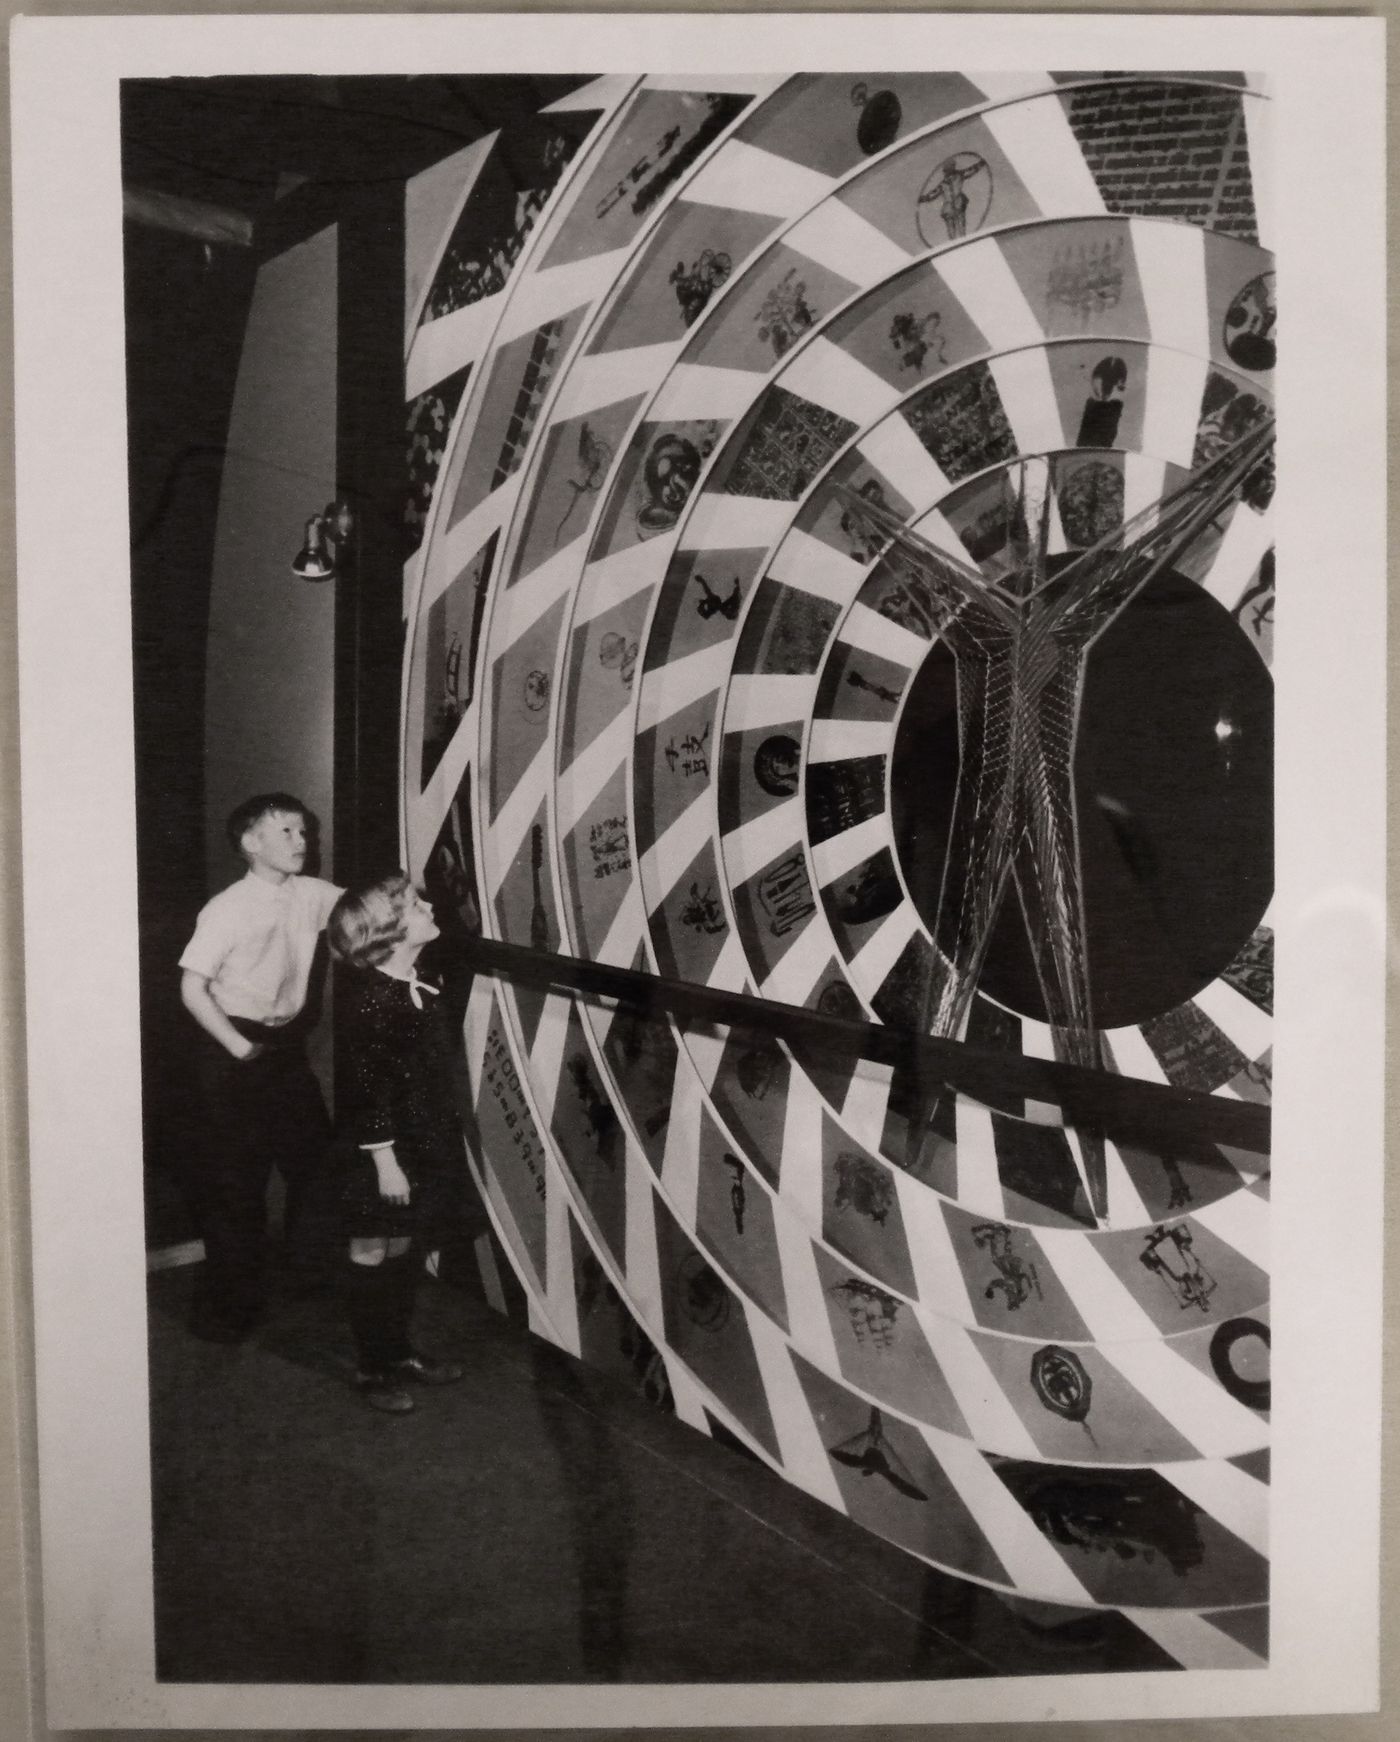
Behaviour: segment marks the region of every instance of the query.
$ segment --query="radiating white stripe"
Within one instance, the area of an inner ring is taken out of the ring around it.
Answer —
[[[1226,1670],[1261,1669],[1264,1660],[1213,1625],[1202,1615],[1182,1609],[1139,1609],[1124,1608],[1122,1614],[1186,1670]]]
[[[676,1072],[661,1171],[661,1181],[667,1199],[683,1227],[693,1231],[696,1222],[699,1180],[699,1150],[704,1100],[698,1079],[683,1052]]]
[[[1005,101],[1043,90],[1052,83],[1048,73],[1032,71],[979,71],[972,80],[983,92],[988,99],[994,101]]]
[[[1145,1227],[1155,1220],[1144,1203],[1116,1145],[1105,1139],[1105,1155],[1107,1172],[1108,1224],[1115,1229]]]
[[[901,414],[886,419],[860,437],[859,449],[862,456],[903,499],[916,507],[940,501],[952,487],[937,463]]]
[[[1124,1077],[1164,1084],[1168,1081],[1165,1071],[1137,1026],[1130,1026],[1106,1031],[1105,1036],[1118,1070]]]
[[[1165,462],[1155,455],[1129,452],[1123,456],[1124,502],[1124,522],[1132,521],[1136,516],[1159,502],[1165,488],[1166,469]]]
[[[708,1394],[699,1385],[677,1356],[666,1354],[663,1346],[663,1360],[677,1420],[709,1436],[710,1431],[706,1410],[712,1406]],[[664,1339],[658,1335],[654,1340],[664,1344]]]
[[[503,292],[498,292],[418,326],[414,333],[406,365],[405,382],[405,400],[412,400],[463,367],[477,362],[484,356],[503,305]]]
[[[606,113],[639,81],[632,74],[606,74],[593,78],[578,89],[569,93],[546,106],[541,113],[562,113],[576,111],[600,111]]]
[[[848,420],[860,428],[881,419],[898,401],[900,394],[877,373],[820,334],[798,351],[779,379],[780,386]]]
[[[1273,1043],[1274,1027],[1272,1018],[1223,979],[1217,979],[1195,994],[1193,1002],[1249,1060],[1258,1059]]]
[[[1042,1460],[1041,1451],[982,1354],[975,1338],[962,1326],[939,1314],[930,1313],[919,1320],[977,1447],[1007,1456]]]
[[[785,1476],[799,1488],[843,1512],[845,1508],[833,1470],[780,1330],[754,1305],[746,1302],[745,1314]]]
[[[993,1121],[991,1111],[958,1095],[956,1102],[957,1153],[956,1158],[957,1195],[959,1204],[974,1214],[1000,1219],[1005,1213],[1004,1194],[999,1174]]]
[[[842,1126],[858,1141],[873,1151],[878,1152],[883,1135],[893,1072],[892,1067],[874,1060],[860,1060],[853,1071],[840,1112]]]
[[[1024,1056],[1051,1061],[1057,1059],[1053,1034],[1048,1024],[1029,1018],[1017,1016],[1020,1032],[1020,1050]],[[1058,1104],[1028,1099],[1025,1103],[1025,1117],[1029,1122],[1056,1126],[1063,1126],[1063,1113]]]
[[[488,832],[486,862],[494,877],[490,891],[493,900],[522,846],[550,785],[553,766],[552,745],[545,741],[517,782]]]
[[[922,637],[873,611],[859,599],[851,608],[840,627],[839,640],[847,646],[904,666],[911,671],[921,664],[930,644]]]
[[[1205,262],[1205,232],[1191,225],[1137,218],[1129,220],[1129,228],[1148,318],[1148,330],[1154,344],[1173,347],[1196,357],[1209,357],[1211,346]]]
[[[829,929],[823,921],[814,916],[789,946],[780,961],[763,982],[761,995],[796,1005],[804,1004],[813,991],[833,952]]]
[[[645,80],[646,89],[698,93],[722,92],[763,96],[778,88],[788,76],[738,70],[716,71],[703,68],[694,72],[650,75]]]
[[[1269,1549],[1269,1487],[1228,1462],[1213,1460],[1162,1464],[1155,1467],[1169,1482],[1259,1554],[1267,1558]]]
[[[401,615],[406,622],[410,614],[423,563],[423,552],[421,546],[404,562],[401,598]]]
[[[1011,1583],[1022,1593],[1051,1601],[1081,1604],[1091,1602],[1090,1595],[1052,1545],[1030,1521],[1026,1513],[972,1442],[916,1425],[935,1458],[1001,1562]]]
[[[753,403],[766,377],[762,374],[740,369],[681,362],[671,371],[648,410],[648,421],[659,422],[713,419],[727,424],[736,421]]]
[[[1251,1192],[1236,1191],[1195,1212],[1195,1219],[1260,1270],[1268,1270],[1270,1250],[1270,1211],[1268,1203]]]
[[[486,976],[477,976],[474,981],[467,1008],[467,1017],[463,1027],[463,1039],[473,1097],[478,1099],[481,1093],[484,1058],[490,1023],[496,1011],[493,978]]]
[[[1258,1414],[1232,1398],[1211,1374],[1203,1372],[1175,1350],[1170,1341],[1158,1335],[1138,1341],[1101,1342],[1099,1351],[1204,1458],[1232,1458],[1258,1449],[1268,1442],[1268,1431]]]
[[[727,1032],[711,1029],[695,1028],[686,1031],[685,1046],[692,1066],[701,1085],[707,1094],[712,1090],[714,1082],[724,1058]]]
[[[439,596],[477,555],[490,536],[504,525],[513,511],[522,475],[519,471],[479,503],[458,522],[433,541],[424,558],[424,577],[419,603],[420,612]]]
[[[914,530],[934,546],[955,558],[966,568],[975,567],[966,546],[950,522],[941,510],[935,509],[913,521]]]
[[[902,902],[864,943],[848,965],[848,971],[854,985],[867,999],[872,998],[883,984],[910,940],[919,929],[919,920],[911,902]]]
[[[783,244],[852,284],[863,288],[900,272],[912,256],[883,231],[838,198],[825,200],[784,234]]]
[[[1018,280],[994,238],[986,238],[968,245],[956,247],[938,258],[937,269],[977,329],[983,333],[993,354],[1041,342],[1044,331]]]
[[[508,650],[578,583],[579,572],[586,553],[583,532],[509,589],[497,593],[496,615],[491,632],[491,653],[497,659]]]
[[[708,793],[703,788],[682,813],[676,817],[642,857],[640,871],[644,896],[651,911],[660,905],[711,836],[711,808],[707,802]]]
[[[627,889],[603,941],[594,952],[595,959],[601,963],[631,967],[645,931],[645,915],[639,885],[634,877],[629,879]]]
[[[1038,454],[1056,450],[1066,445],[1058,398],[1046,350],[1038,347],[994,357],[990,360],[990,368],[1020,452],[1024,454]]]
[[[679,197],[687,202],[782,218],[791,218],[814,207],[835,185],[831,178],[795,162],[731,138],[680,192]]]
[[[1258,513],[1240,501],[1236,506],[1203,584],[1206,590],[1228,610],[1233,610],[1257,570],[1262,558],[1274,542],[1274,526],[1272,512]]]
[[[975,1323],[975,1315],[940,1197],[919,1181],[896,1170],[894,1177],[919,1300],[932,1313],[944,1314],[960,1324]]]
[[[823,887],[836,878],[846,873],[889,844],[889,821],[883,812],[815,845],[812,850],[813,868],[817,884]]]
[[[722,853],[730,887],[741,885],[781,854],[800,851],[803,836],[804,808],[799,798],[795,796],[751,817],[722,839]]]
[[[549,414],[552,425],[651,393],[672,366],[681,349],[682,340],[579,356],[571,366]]]
[[[780,1167],[780,1188],[782,1200],[806,1229],[821,1230],[824,1218],[823,1191],[823,1138],[824,1104],[811,1080],[800,1070],[792,1069],[787,1095]]]
[[[587,565],[579,582],[573,620],[576,626],[589,622],[659,583],[665,575],[676,537],[674,532],[625,547]]]
[[[771,549],[783,536],[793,516],[793,503],[758,498],[706,492],[700,496],[684,529],[683,547],[690,552],[726,549]]]
[[[477,743],[481,696],[479,690],[457,724],[450,742],[431,778],[416,802],[410,797],[407,809],[410,829],[416,846],[425,853],[429,851]],[[411,756],[421,755],[421,726],[415,726],[408,748]],[[410,858],[411,863],[420,862],[416,851]]]
[[[765,674],[735,676],[729,687],[724,718],[725,732],[758,730],[803,721],[814,701],[818,685],[817,676],[771,675]]]
[[[709,695],[716,695],[727,673],[732,657],[732,648],[725,640],[701,648],[646,673],[643,679],[637,717],[637,732],[645,732]]]
[[[1049,93],[1035,100],[1007,105],[986,112],[985,123],[1041,212],[1046,218],[1095,215],[1106,211],[1103,198],[1069,122],[1063,102],[1057,94]]]
[[[1100,1254],[1098,1242],[1077,1231],[1042,1227],[1035,1234],[1052,1268],[1095,1342],[1142,1340],[1161,1342],[1161,1332],[1130,1290]]]
[[[546,998],[529,1056],[529,1073],[535,1106],[543,1124],[548,1125],[552,1119],[565,1046],[569,1031],[572,999],[566,995],[550,994]]]
[[[885,756],[892,750],[894,736],[893,721],[822,719],[813,721],[808,741],[807,758],[809,764],[850,759],[865,756]]]
[[[562,835],[570,833],[589,809],[607,784],[625,765],[633,739],[630,711],[625,706],[558,777],[556,788],[556,827]]]
[[[807,594],[843,608],[856,596],[864,575],[863,567],[848,555],[797,527],[793,527],[775,553],[768,570],[770,577]]]
[[[573,1256],[568,1192],[560,1187],[556,1179],[551,1179],[545,1202],[546,1268],[546,1295],[543,1303],[553,1340],[576,1358],[581,1353],[579,1332],[577,1299],[573,1269]]]
[[[572,311],[595,303],[614,282],[625,266],[630,250],[624,248],[528,274],[511,296],[502,319],[496,343],[504,344]]]
[[[1276,168],[1274,150],[1272,103],[1267,100],[1245,97],[1242,104],[1249,159],[1250,179],[1252,184],[1257,234],[1260,246],[1270,250],[1274,249]]]
[[[660,1327],[663,1321],[663,1297],[654,1218],[652,1173],[643,1153],[635,1143],[629,1140],[625,1152],[625,1243],[627,1292],[632,1303],[649,1326]]]
[[[750,991],[746,960],[741,942],[732,928],[727,935],[720,952],[706,977],[706,984],[712,988],[730,991]]]
[[[815,1260],[811,1235],[788,1210],[784,1199],[775,1206],[774,1227],[785,1298],[794,1341],[807,1356],[826,1372],[833,1374],[841,1372],[838,1352],[820,1274]]]

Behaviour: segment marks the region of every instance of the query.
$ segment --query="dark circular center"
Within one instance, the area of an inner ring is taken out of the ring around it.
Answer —
[[[1268,671],[1231,615],[1198,585],[1169,572],[1154,580],[1100,638],[1088,656],[1073,773],[1084,902],[1089,981],[1096,1027],[1111,1028],[1144,1021],[1184,1002],[1228,966],[1261,920],[1272,891],[1272,684]],[[899,724],[893,762],[893,826],[900,862],[916,906],[935,937],[946,872],[949,889],[965,886],[968,866],[949,859],[959,762],[956,660],[938,643],[916,675]],[[1046,1012],[1014,880],[1008,882],[980,984],[984,992],[1019,1013],[1044,1020]]]

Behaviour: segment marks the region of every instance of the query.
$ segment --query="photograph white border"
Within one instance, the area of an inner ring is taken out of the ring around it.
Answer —
[[[553,14],[526,27],[503,15],[19,19],[12,34],[21,770],[31,1196],[48,1721],[51,1725],[351,1728],[933,1722],[1372,1710],[1377,1700],[1385,914],[1385,207],[1382,24],[1340,17]],[[152,1636],[118,87],[122,77],[440,71],[1238,66],[1266,74],[1276,103],[1274,205],[1286,337],[1280,365],[1272,1627],[1269,1667],[1251,1670],[797,1687],[328,1687],[156,1684]]]

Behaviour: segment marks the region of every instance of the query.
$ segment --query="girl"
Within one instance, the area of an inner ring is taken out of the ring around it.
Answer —
[[[430,1360],[413,1349],[408,1328],[422,1258],[414,1243],[440,1216],[464,1165],[463,1140],[451,1097],[451,1039],[439,1005],[441,986],[414,971],[420,951],[440,933],[432,910],[402,873],[342,895],[330,915],[326,933],[333,958],[348,966],[340,1070],[354,1152],[342,1195],[349,1243],[346,1305],[359,1361],[354,1383],[372,1408],[401,1415],[415,1408],[406,1382],[440,1386],[462,1378],[460,1365]]]

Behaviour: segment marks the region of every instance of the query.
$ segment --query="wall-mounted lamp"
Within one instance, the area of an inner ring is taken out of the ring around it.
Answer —
[[[318,582],[335,578],[353,531],[353,514],[347,502],[339,499],[327,506],[323,513],[310,518],[306,523],[304,544],[291,565],[292,573],[304,580]]]

